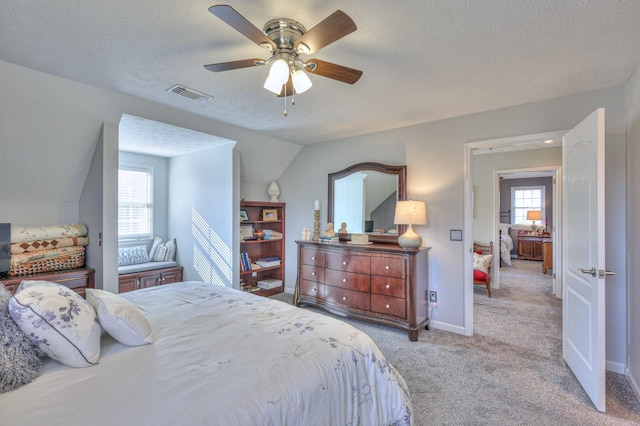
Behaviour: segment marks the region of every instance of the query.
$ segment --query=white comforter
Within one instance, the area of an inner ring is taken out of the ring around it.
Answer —
[[[63,424],[68,425],[397,425],[412,424],[412,408],[406,384],[366,334],[338,320],[257,296],[200,282],[188,282],[144,289],[122,295],[141,308],[150,321],[154,330],[155,344],[128,348],[104,334],[100,364],[94,367],[74,369],[48,359],[43,374],[32,383],[12,392],[0,395],[0,424],[23,425]]]
[[[500,255],[502,260],[506,265],[510,266],[512,265],[511,258],[511,251],[514,247],[513,239],[511,237],[508,233],[501,233]]]

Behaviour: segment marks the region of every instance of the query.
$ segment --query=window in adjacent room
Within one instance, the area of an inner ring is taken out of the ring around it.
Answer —
[[[515,224],[531,225],[532,221],[526,219],[528,209],[529,210],[542,210],[542,219],[541,223],[545,223],[545,210],[544,206],[545,194],[545,186],[532,186],[530,187],[512,187],[512,215],[513,213],[512,223]]]
[[[153,207],[152,196],[153,168],[126,166],[119,166],[118,185],[118,236],[119,240],[143,239],[151,239],[152,235],[152,219]]]

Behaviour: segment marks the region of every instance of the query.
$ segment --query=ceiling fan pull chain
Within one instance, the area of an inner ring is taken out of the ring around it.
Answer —
[[[287,86],[285,82],[284,87],[284,110],[283,115],[286,117],[288,114],[286,107],[287,109],[286,97],[287,97],[286,93]]]

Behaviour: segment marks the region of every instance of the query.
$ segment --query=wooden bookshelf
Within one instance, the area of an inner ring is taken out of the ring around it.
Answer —
[[[263,289],[253,293],[263,296],[269,296],[284,292],[285,248],[285,203],[249,201],[242,201],[240,205],[241,213],[246,212],[247,220],[241,220],[241,226],[253,227],[253,231],[262,230],[270,230],[282,234],[282,238],[273,238],[258,240],[245,239],[241,238],[240,245],[240,262],[242,262],[242,253],[246,253],[253,265],[260,258],[276,257],[280,258],[280,265],[276,266],[263,267],[259,269],[245,270],[241,266],[240,278],[246,286],[256,287],[259,280],[276,279],[283,281],[281,285],[272,289]]]

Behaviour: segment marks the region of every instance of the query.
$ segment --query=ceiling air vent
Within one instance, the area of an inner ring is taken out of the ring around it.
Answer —
[[[182,85],[177,84],[166,90],[172,92],[181,96],[185,97],[189,99],[198,101],[202,103],[207,102],[212,99],[212,96],[207,95],[203,93],[186,87]]]

